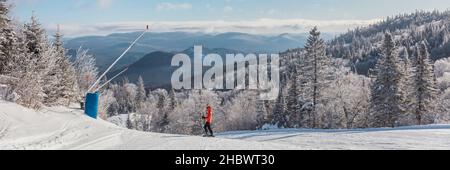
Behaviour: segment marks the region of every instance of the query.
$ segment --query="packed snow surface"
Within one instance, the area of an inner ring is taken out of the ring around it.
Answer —
[[[276,129],[261,131],[251,131],[229,132],[219,134],[214,138],[206,138],[194,136],[164,134],[140,132],[122,128],[102,120],[95,120],[83,115],[82,111],[63,107],[46,108],[36,111],[11,103],[0,101],[0,149],[49,149],[88,150],[92,149],[99,150],[105,149],[134,150],[226,150],[250,150],[293,149],[329,149],[333,150],[344,149],[450,149],[450,125],[435,125],[395,128],[348,130],[319,130],[297,129]]]

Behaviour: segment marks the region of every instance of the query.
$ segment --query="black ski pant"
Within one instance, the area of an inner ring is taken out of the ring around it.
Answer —
[[[213,135],[213,132],[211,128],[211,124],[210,123],[206,123],[204,126],[204,129],[206,133],[206,135],[208,135],[208,131],[209,131],[211,136]]]

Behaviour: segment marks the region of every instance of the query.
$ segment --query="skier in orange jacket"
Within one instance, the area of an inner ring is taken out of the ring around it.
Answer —
[[[214,137],[213,131],[212,131],[211,127],[213,116],[213,112],[212,108],[208,103],[206,110],[206,114],[208,115],[202,117],[205,121],[204,129],[206,133],[206,136],[208,136],[208,130],[210,133],[209,137]]]

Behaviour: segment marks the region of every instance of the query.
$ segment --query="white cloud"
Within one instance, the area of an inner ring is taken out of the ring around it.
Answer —
[[[267,12],[269,15],[273,15],[277,13],[277,10],[273,9],[271,9]]]
[[[95,7],[106,8],[110,6],[112,4],[113,0],[74,0],[73,3],[73,4],[76,8],[80,8]],[[26,5],[35,5],[43,2],[39,2],[43,0],[14,0],[9,3],[11,3],[15,6]]]
[[[101,8],[105,8],[109,7],[112,1],[113,0],[97,0],[98,2],[99,7]]]
[[[153,32],[170,32],[174,31],[195,32],[215,33],[232,32],[240,32],[256,34],[269,34],[292,33],[304,33],[309,31],[313,26],[318,26],[321,32],[344,32],[350,29],[360,26],[365,26],[380,21],[380,19],[364,20],[317,20],[295,19],[259,19],[255,20],[231,21],[215,20],[217,21],[163,21],[159,22],[151,21],[124,22],[112,23],[101,23],[93,25],[64,25],[63,23],[61,28],[65,35],[69,37],[87,35],[104,35],[116,32],[126,32],[143,30],[147,24],[148,24]],[[52,24],[48,26],[49,30],[52,30],[56,29],[56,24]]]
[[[182,9],[183,10],[190,9],[192,8],[192,4],[186,3],[161,3],[157,5],[156,8],[157,11],[172,10],[178,10]]]
[[[225,12],[232,12],[233,11],[233,7],[229,6],[225,6],[223,10]]]

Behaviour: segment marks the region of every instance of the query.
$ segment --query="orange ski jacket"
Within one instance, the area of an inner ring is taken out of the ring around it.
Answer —
[[[212,123],[213,111],[211,107],[209,105],[206,110],[207,115],[206,115],[205,119],[206,123],[210,123],[211,124]]]

